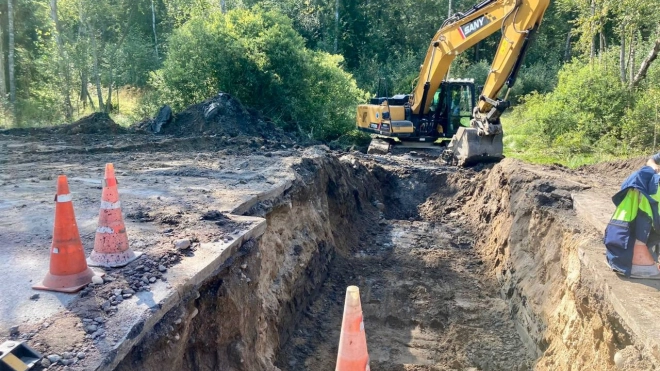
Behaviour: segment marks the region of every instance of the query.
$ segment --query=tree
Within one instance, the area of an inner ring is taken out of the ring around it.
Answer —
[[[8,58],[9,80],[9,99],[12,110],[16,109],[15,108],[16,100],[16,89],[15,66],[15,40],[14,19],[14,15],[13,0],[7,0],[8,14],[8,37],[9,41],[8,46]],[[14,111],[14,117],[16,114]]]
[[[64,98],[65,110],[65,117],[67,121],[71,121],[73,116],[73,110],[70,97],[71,87],[71,82],[66,53],[65,55],[64,47],[61,35],[61,30],[57,12],[57,0],[50,0],[51,8],[51,16],[55,26],[55,35],[59,58],[58,63],[59,64],[61,73],[64,77],[65,82],[62,88],[62,94]]]
[[[306,48],[304,39],[293,29],[292,22],[279,13],[272,11],[250,11],[234,9],[223,15],[219,10],[191,20],[174,32],[169,41],[170,51],[163,64],[163,68],[155,74],[152,81],[162,96],[162,100],[179,109],[189,104],[199,102],[222,91],[238,97],[245,105],[256,108],[263,114],[274,119],[288,130],[297,130],[306,135],[324,139],[336,138],[354,126],[355,105],[365,97],[364,92],[358,89],[352,76],[341,68],[342,57]]]
[[[642,62],[640,68],[632,80],[630,84],[631,87],[637,87],[640,83],[646,76],[649,68],[651,64],[656,60],[660,51],[660,36],[653,44],[646,58]]]

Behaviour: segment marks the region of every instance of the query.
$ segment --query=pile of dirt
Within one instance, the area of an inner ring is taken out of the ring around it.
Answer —
[[[107,113],[101,112],[96,112],[86,116],[75,122],[67,125],[58,126],[51,129],[53,133],[70,135],[81,134],[117,134],[126,133],[126,129],[125,129],[114,122]]]
[[[51,134],[73,135],[82,134],[124,134],[128,131],[113,121],[107,113],[103,112],[95,112],[76,121],[70,124],[46,127],[38,128],[17,128],[0,131],[0,134],[13,135],[28,135]]]
[[[159,134],[179,136],[203,136],[223,135],[234,137],[241,136],[260,137],[266,140],[284,143],[292,143],[293,139],[267,119],[263,117],[255,110],[246,107],[236,98],[226,93],[219,94],[201,103],[195,104],[174,115],[171,120],[162,124],[158,129]],[[139,131],[154,132],[154,126],[155,119],[143,121],[134,125],[133,129]]]
[[[606,162],[593,165],[583,166],[575,171],[579,174],[602,176],[606,176],[611,179],[623,180],[635,171],[638,170],[644,166],[648,160],[648,157],[638,157],[636,158]]]

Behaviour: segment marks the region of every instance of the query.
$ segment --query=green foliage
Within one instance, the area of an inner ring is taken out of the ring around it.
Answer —
[[[203,18],[193,18],[176,31],[169,41],[170,51],[160,70],[153,74],[152,81],[164,100],[178,109],[223,91],[238,97],[242,102],[283,124],[289,130],[299,129],[301,133],[315,138],[330,139],[338,137],[354,125],[355,105],[366,96],[357,86],[352,76],[341,69],[342,57],[307,49],[303,39],[293,28],[290,20],[277,12],[255,9],[251,11],[236,9],[224,15],[216,11]]]
[[[568,159],[580,157],[601,158],[616,156],[625,156],[647,150],[654,144],[660,131],[658,102],[660,98],[660,91],[656,88],[644,88],[632,90],[620,81],[615,59],[604,56],[603,63],[587,63],[576,60],[564,66],[559,73],[557,86],[554,91],[544,94],[532,94],[524,97],[523,104],[515,108],[513,112],[505,118],[505,144],[511,153],[543,158],[559,158]]]

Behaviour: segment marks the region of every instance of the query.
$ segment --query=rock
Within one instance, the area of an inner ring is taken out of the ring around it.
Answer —
[[[101,305],[101,309],[102,309],[107,312],[108,311],[109,311],[111,307],[111,303],[108,299],[108,301],[106,301],[102,304]]]
[[[116,296],[120,296],[122,294],[122,290],[120,289],[115,289],[114,288],[113,293]]]
[[[49,359],[47,358],[43,358],[40,363],[43,368],[47,368],[51,366],[51,363]]]
[[[218,102],[212,102],[206,109],[204,113],[204,115],[205,119],[209,120],[214,118],[219,113],[221,106]]]
[[[68,359],[72,358],[74,354],[69,352],[65,352],[62,354],[62,358],[64,359]]]
[[[111,282],[115,281],[115,278],[109,275],[108,275],[103,278],[105,282]]]
[[[14,336],[19,335],[20,331],[19,330],[19,326],[17,325],[13,326],[9,329],[10,336]]]
[[[104,283],[103,277],[96,275],[92,277],[92,283],[96,285],[100,285]]]
[[[625,356],[624,356],[622,351],[620,350],[621,351],[617,351],[614,356],[614,362],[616,366],[620,369],[623,369],[625,365]]]
[[[128,299],[132,297],[134,295],[132,294],[122,294],[122,298],[124,299]]]
[[[97,326],[92,324],[93,325],[87,325],[89,326],[85,327],[85,331],[90,334],[96,332],[98,328]]]
[[[67,366],[73,363],[73,360],[71,359],[64,359],[60,360],[60,363],[66,366]]]
[[[155,278],[157,277],[151,277],[149,280],[150,283],[155,283],[157,279]]]
[[[31,295],[29,299],[32,300],[38,300],[40,296],[39,294],[34,294],[32,295]]]
[[[191,241],[188,239],[181,239],[174,242],[175,247],[179,250],[183,250],[188,249],[191,245]]]
[[[80,352],[77,354],[77,358],[80,359],[84,359],[86,355],[85,354],[84,352]]]
[[[155,118],[150,126],[151,131],[154,133],[159,133],[163,125],[167,124],[171,121],[172,117],[172,112],[171,108],[167,105],[163,105],[159,110]]]
[[[145,284],[149,284],[149,278],[146,276],[142,278],[142,280]]]
[[[94,321],[98,323],[105,323],[105,318],[100,316],[95,318],[94,317]]]
[[[133,289],[123,289],[122,292],[122,294],[128,294],[132,295],[136,293],[135,292]]]
[[[61,360],[61,356],[57,354],[52,354],[48,356],[47,357],[48,361],[52,364],[59,362]]]
[[[168,269],[163,265],[159,265],[158,268],[158,269],[160,272],[164,272]]]
[[[246,269],[247,268],[247,264],[245,263],[241,265],[240,268],[242,269]]]

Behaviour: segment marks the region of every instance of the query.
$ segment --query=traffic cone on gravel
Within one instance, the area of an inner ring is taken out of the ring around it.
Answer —
[[[369,360],[360,299],[358,286],[349,286],[347,289],[340,338],[336,367],[335,371],[370,371]]]
[[[74,212],[66,176],[62,175],[58,177],[57,187],[54,229],[50,255],[50,268],[48,273],[41,284],[33,286],[34,289],[55,291],[69,293],[75,292],[92,282],[92,278],[95,274],[87,265],[75,218]]]
[[[133,252],[129,247],[128,239],[122,215],[117,186],[117,181],[115,176],[113,163],[106,164],[98,226],[95,239],[94,250],[86,262],[91,266],[108,267],[119,267],[124,266],[138,258],[142,254]]]

